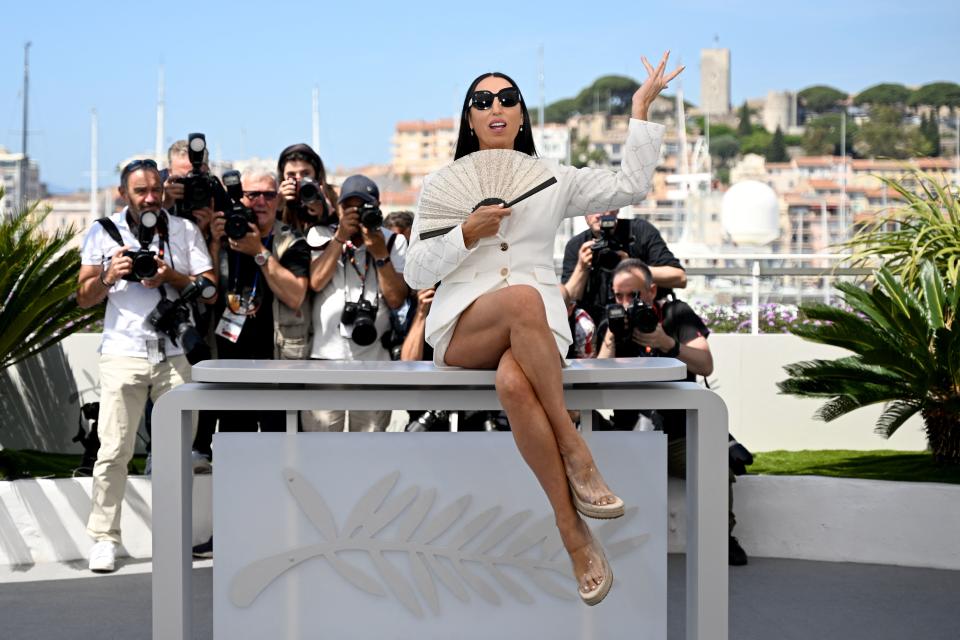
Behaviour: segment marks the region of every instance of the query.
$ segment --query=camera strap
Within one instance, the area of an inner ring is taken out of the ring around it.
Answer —
[[[365,299],[365,288],[372,258],[369,252],[365,251],[365,263],[363,272],[360,271],[355,256],[357,250],[350,245],[344,245],[344,255],[351,266],[356,273],[361,283],[361,291],[357,303]],[[344,301],[348,303],[348,299],[349,290],[347,282],[347,271],[344,267]],[[379,309],[379,296],[375,297],[374,308]]]
[[[172,263],[172,249],[167,231],[166,219],[165,214],[158,217],[159,247],[158,256],[161,260],[165,260],[165,245],[170,251]],[[95,222],[100,224],[109,237],[120,247],[125,246],[124,242],[117,226],[109,217],[100,217]],[[161,299],[167,299],[167,295],[165,289],[165,285],[158,288]],[[128,211],[126,214],[127,223],[132,231],[135,226]],[[141,249],[144,245],[141,241]]]
[[[104,230],[113,241],[119,246],[125,246],[116,224],[112,220],[107,217],[101,217],[96,220],[104,229]]]
[[[109,217],[101,217],[96,220],[103,228],[110,238],[119,246],[124,246],[125,244],[117,226]],[[161,216],[158,221],[158,230],[160,238],[158,256],[160,259],[164,259],[165,251],[165,245],[169,249],[172,257],[172,247],[170,243],[165,220],[165,216]],[[128,211],[127,216],[127,222],[132,232],[136,226]]]

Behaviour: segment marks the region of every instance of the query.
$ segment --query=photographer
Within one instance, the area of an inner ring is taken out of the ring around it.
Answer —
[[[655,226],[643,219],[617,220],[618,209],[584,216],[589,228],[569,240],[565,248],[561,280],[565,303],[575,302],[597,322],[603,319],[606,305],[613,301],[609,298],[613,270],[621,260],[629,258],[640,259],[649,266],[655,282],[660,288],[659,296],[663,297],[672,288],[685,288],[686,275],[680,262],[669,249]]]
[[[627,357],[669,357],[678,359],[687,366],[687,381],[695,381],[697,376],[709,376],[713,371],[713,360],[708,340],[709,330],[689,305],[681,301],[657,299],[657,288],[650,268],[640,260],[628,259],[620,262],[613,272],[612,292],[616,302],[609,307],[597,331],[597,341],[601,344],[598,358]],[[668,439],[668,473],[673,477],[686,478],[686,418],[683,410],[653,411],[650,417],[658,428],[663,430]],[[614,411],[612,428],[618,430],[633,430],[639,416],[639,411]],[[729,536],[729,565],[747,564],[747,556],[735,537]],[[732,486],[730,490],[729,529],[732,533],[736,521],[733,512]],[[731,484],[735,480],[732,470],[729,475]]]
[[[398,211],[388,214],[384,221],[384,227],[397,234],[403,235],[409,243],[409,240],[414,217],[412,212],[408,211]]]
[[[216,345],[219,359],[303,359],[307,356],[309,328],[308,280],[310,251],[301,233],[276,219],[279,202],[276,177],[270,172],[249,171],[242,176],[236,200],[228,212],[215,218],[211,226],[211,253],[219,268],[222,298],[217,305]],[[257,431],[257,422],[262,431],[285,431],[283,411],[266,412],[224,412],[220,417],[220,431]]]
[[[338,225],[316,225],[308,233],[308,243],[315,249],[310,267],[310,288],[316,292],[313,309],[314,332],[311,355],[313,359],[356,361],[388,361],[393,344],[384,344],[384,336],[391,336],[390,310],[402,306],[409,291],[402,275],[407,244],[405,238],[382,229],[382,214],[379,208],[379,189],[373,181],[361,174],[346,179],[341,188]],[[384,431],[390,422],[390,411],[327,411],[302,412],[304,431],[342,431],[346,425],[349,431]]]
[[[163,195],[161,177],[154,160],[136,160],[125,166],[121,173],[119,193],[127,205],[123,210],[93,224],[83,240],[77,299],[79,307],[88,308],[107,300],[99,363],[101,395],[98,432],[101,443],[93,473],[92,508],[86,531],[96,542],[90,553],[89,568],[94,571],[114,571],[117,545],[121,543],[120,509],[126,486],[128,464],[133,455],[136,433],[148,395],[154,400],[171,388],[190,380],[190,363],[203,349],[199,334],[188,325],[189,312],[178,296],[198,291],[193,279],[201,276],[215,282],[210,257],[200,232],[192,222],[168,214],[160,207]]]
[[[301,143],[287,146],[279,156],[277,171],[281,181],[279,190],[282,198],[281,220],[306,235],[310,228],[318,224],[327,225],[334,224],[338,218],[334,204],[337,198],[335,190],[326,182],[325,168],[320,157],[309,145]]]
[[[217,212],[223,212],[227,205],[225,192],[219,181],[210,174],[209,156],[204,137],[200,134],[191,134],[191,140],[178,140],[169,147],[167,155],[168,168],[160,172],[164,180],[164,195],[163,206],[171,214],[188,219],[196,224],[205,237],[209,240],[210,224]],[[191,151],[190,142],[199,139],[203,143],[193,142],[198,149],[202,146],[202,151]]]

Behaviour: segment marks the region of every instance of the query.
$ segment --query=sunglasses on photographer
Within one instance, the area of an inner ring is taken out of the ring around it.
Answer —
[[[270,201],[274,200],[278,195],[278,191],[246,191],[242,193],[248,200],[253,201],[262,196],[265,200]]]
[[[121,180],[132,172],[145,168],[149,169],[158,170],[158,165],[153,159],[136,159],[127,164],[123,169],[121,173]]]
[[[520,101],[520,93],[518,89],[514,87],[509,87],[501,90],[495,94],[486,90],[475,91],[471,97],[468,106],[472,106],[478,110],[486,110],[492,107],[494,97],[498,99],[502,107],[507,108],[516,106]]]

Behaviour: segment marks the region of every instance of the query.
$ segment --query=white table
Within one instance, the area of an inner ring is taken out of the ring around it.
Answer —
[[[296,431],[296,411],[310,409],[450,409],[477,410],[498,408],[493,371],[438,369],[424,362],[347,362],[226,360],[203,362],[193,367],[193,382],[175,388],[157,400],[153,415],[153,638],[183,640],[191,637],[191,546],[192,470],[190,459],[192,425],[191,413],[196,410],[286,410],[288,431]],[[687,368],[678,360],[662,358],[578,360],[562,371],[567,407],[582,410],[581,427],[586,438],[592,438],[591,411],[595,409],[682,409],[687,415],[687,458],[686,631],[688,640],[727,640],[728,621],[727,542],[727,411],[724,402],[714,392],[684,380]]]

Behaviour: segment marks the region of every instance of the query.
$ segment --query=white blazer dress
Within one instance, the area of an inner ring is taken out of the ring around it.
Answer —
[[[445,235],[419,240],[419,216],[415,214],[403,275],[410,287],[417,289],[430,288],[440,282],[426,320],[426,340],[434,349],[434,363],[445,367],[444,355],[461,313],[481,295],[507,286],[524,284],[536,288],[543,298],[548,322],[557,343],[559,353],[564,357],[572,340],[565,307],[553,263],[554,240],[561,219],[614,209],[642,202],[651,186],[665,129],[663,125],[631,118],[620,170],[552,166],[557,183],[513,207],[511,216],[503,219],[498,235],[481,239],[469,248],[465,247],[461,227],[457,226]]]

